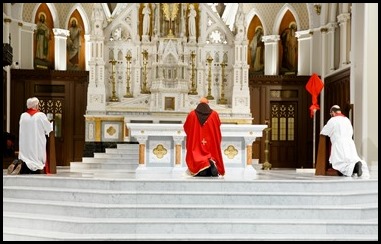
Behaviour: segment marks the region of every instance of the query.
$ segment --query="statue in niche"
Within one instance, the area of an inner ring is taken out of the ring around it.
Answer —
[[[196,36],[196,17],[197,13],[195,9],[193,4],[190,4],[189,7],[188,21],[189,33],[189,38],[195,38]]]
[[[36,58],[43,60],[46,60],[48,55],[49,44],[50,36],[50,32],[49,27],[45,24],[46,17],[45,13],[41,12],[39,15],[39,22],[37,23],[36,42],[37,42],[36,49],[36,55],[35,53]]]
[[[297,39],[295,35],[296,33],[297,27],[295,22],[291,22],[288,28],[285,29],[281,34],[281,40],[283,49],[282,62],[282,68],[287,70],[288,71],[296,71],[297,58],[297,53],[298,43]]]
[[[121,27],[119,27],[115,29],[112,33],[113,39],[116,40],[121,40],[122,38],[122,31]]]
[[[79,60],[81,44],[80,37],[81,39],[81,29],[78,25],[78,20],[74,17],[72,17],[70,21],[71,25],[69,29],[69,36],[67,40],[67,45],[69,60],[71,66],[67,67],[70,69],[77,69],[79,65]]]
[[[255,72],[263,71],[264,67],[264,43],[262,40],[263,32],[263,28],[260,26],[256,27],[256,28],[254,36],[250,44],[251,52],[251,60],[252,66]]]
[[[142,11],[143,17],[143,24],[142,35],[149,35],[150,25],[150,20],[151,10],[148,3],[144,3],[144,7]]]

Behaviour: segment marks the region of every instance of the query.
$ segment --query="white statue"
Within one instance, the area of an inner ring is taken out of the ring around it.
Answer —
[[[151,10],[148,3],[144,3],[144,7],[142,11],[143,17],[143,26],[142,35],[149,35],[150,25],[150,18]]]
[[[196,17],[197,13],[195,9],[193,4],[190,4],[189,7],[190,10],[189,11],[188,19],[189,35],[190,39],[192,37],[196,37]]]

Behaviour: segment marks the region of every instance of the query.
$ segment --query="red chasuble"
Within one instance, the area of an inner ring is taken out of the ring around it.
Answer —
[[[213,159],[216,163],[216,166],[219,174],[223,176],[225,173],[221,150],[221,140],[222,138],[220,128],[221,123],[218,115],[216,111],[210,109],[206,103],[200,103],[197,108],[189,113],[183,126],[186,134],[186,162],[189,170],[192,175],[195,175],[206,168],[210,167],[209,158]],[[196,111],[203,106],[207,106],[208,112],[201,115]],[[199,118],[203,116],[203,119]]]

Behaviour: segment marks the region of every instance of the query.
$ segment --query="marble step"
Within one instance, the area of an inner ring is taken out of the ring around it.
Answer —
[[[138,163],[124,160],[114,161],[116,160],[111,160],[108,162],[104,162],[104,160],[99,161],[101,162],[94,162],[96,161],[90,162],[71,162],[71,166],[70,171],[73,172],[83,172],[84,170],[93,169],[97,169],[105,171],[112,170],[116,171],[117,170],[133,170],[133,172],[136,172],[136,168],[138,167]]]
[[[195,235],[194,233],[174,234],[163,233],[155,234],[149,234],[145,233],[141,234],[93,234],[79,233],[81,234],[45,230],[37,231],[35,229],[23,228],[21,232],[19,228],[3,227],[3,240],[14,241],[378,241],[378,235],[372,234],[363,234],[359,235],[353,234],[327,234],[323,235],[319,234],[307,234],[299,233],[298,235],[290,234],[277,234],[273,233],[269,234],[257,234],[249,233],[243,234],[223,233],[213,234],[215,233],[199,234]]]
[[[243,203],[247,204],[272,205],[308,205],[315,206],[351,204],[378,203],[378,192],[369,190],[360,192],[338,193],[327,192],[323,193],[299,192],[288,191],[278,192],[259,192],[211,191],[171,191],[165,190],[147,191],[106,190],[92,189],[69,189],[53,187],[12,186],[5,186],[3,189],[3,197],[18,198],[22,198],[67,201],[106,203],[132,204],[138,202],[142,204],[156,203],[189,204],[202,204],[206,202],[210,204],[234,204],[238,205]]]
[[[80,240],[151,241],[219,240],[266,241],[276,240],[288,241],[373,241],[378,240],[378,179],[367,179],[303,176],[287,176],[288,172],[260,172],[259,179],[247,180],[224,178],[204,178],[184,177],[176,179],[169,175],[145,175],[143,179],[134,178],[134,172],[126,178],[103,178],[94,175],[102,170],[94,169],[93,174],[90,178],[84,178],[82,174],[69,172],[70,176],[58,175],[19,175],[13,176],[3,175],[3,239],[18,241]],[[109,169],[102,172],[113,172]]]
[[[127,153],[103,153],[97,152],[99,153],[94,153],[94,158],[103,159],[117,159],[132,160],[130,161],[135,160],[135,162],[138,162],[138,160],[137,160],[139,155],[135,154]]]
[[[356,196],[357,193],[374,192],[378,193],[378,179],[358,180],[342,180],[342,178],[336,180],[331,177],[321,178],[319,177],[315,180],[312,175],[311,180],[268,180],[264,179],[258,180],[226,180],[223,178],[205,178],[191,177],[179,179],[168,178],[164,179],[160,178],[150,177],[142,179],[126,178],[109,178],[105,179],[95,178],[83,178],[74,174],[69,177],[57,175],[52,175],[48,177],[41,175],[34,175],[30,177],[25,177],[22,175],[9,176],[3,175],[3,191],[9,187],[25,186],[32,187],[48,187],[53,189],[78,189],[83,190],[87,189],[92,190],[105,190],[110,191],[114,190],[135,191],[143,191],[162,192],[164,188],[166,192],[217,192],[258,193],[269,194],[275,192],[309,194],[317,193],[337,195],[343,194]]]
[[[117,149],[132,149],[138,151],[139,149],[139,144],[137,143],[120,143],[122,144],[117,144]]]
[[[130,155],[134,155],[138,157],[139,153],[139,148],[137,147],[133,148],[106,148],[105,151],[106,154],[117,154]]]
[[[160,218],[101,218],[97,217],[91,218],[23,213],[5,212],[3,215],[3,222],[6,227],[23,229],[38,225],[38,229],[49,231],[54,231],[59,230],[65,232],[78,234],[82,233],[93,234],[161,234],[165,233],[176,234],[185,234],[189,233],[208,234],[228,233],[233,234],[269,234],[273,233],[282,234],[291,234],[298,235],[299,233],[308,234],[319,234],[323,235],[330,234],[341,235],[349,233],[359,235],[374,235],[378,234],[378,219],[372,219],[365,220],[349,219],[351,220],[337,218],[333,220],[299,219],[263,219],[205,218],[201,216],[198,218]]]
[[[238,205],[218,204],[214,205],[210,204],[174,204],[170,203],[166,204],[123,204],[57,201],[35,199],[3,198],[3,212],[10,212],[44,214],[51,215],[64,216],[83,217],[88,218],[96,216],[100,218],[200,218],[201,215],[205,218],[262,219],[305,219],[336,220],[338,215],[342,219],[372,219],[378,215],[378,205],[375,203],[356,205],[342,205],[314,206],[308,205],[304,206],[298,205],[291,206],[283,205],[254,205],[246,204]]]

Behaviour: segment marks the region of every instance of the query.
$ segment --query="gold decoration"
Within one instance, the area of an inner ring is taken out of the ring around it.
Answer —
[[[225,74],[225,67],[228,65],[224,62],[220,64],[221,66],[222,77],[221,84],[221,93],[219,101],[219,104],[227,104],[227,99],[225,97],[225,85],[226,81]]]
[[[269,135],[269,130],[270,132],[271,128],[266,128],[265,130],[264,128],[265,134],[265,138],[266,136],[265,143],[265,151],[264,149],[265,157],[265,161],[262,168],[264,170],[271,170],[273,164],[269,163],[269,142],[270,144]]]
[[[164,155],[168,154],[167,153],[167,149],[161,144],[158,144],[156,148],[153,149],[153,153],[156,157],[160,159],[164,157]]]
[[[172,20],[173,22],[176,18],[178,13],[179,7],[179,3],[163,3],[162,7],[164,15],[165,20],[168,21],[169,21],[169,30],[168,37],[172,37],[174,36],[172,30]]]
[[[317,3],[314,4],[314,9],[317,15],[320,15],[321,11],[321,4]]]
[[[233,159],[238,153],[238,151],[233,145],[229,145],[224,151],[224,153],[229,159]]]
[[[191,73],[191,84],[192,86],[190,92],[188,94],[192,95],[196,95],[198,94],[196,86],[195,77],[195,57],[196,55],[194,51],[192,51],[191,54],[191,62],[192,62],[191,64],[192,68]]]
[[[127,65],[126,82],[126,95],[125,93],[124,97],[129,98],[133,97],[132,93],[130,92],[130,88],[131,72],[131,61],[132,57],[130,53],[129,51],[125,57],[127,61]]]
[[[211,89],[212,73],[212,63],[213,59],[210,55],[207,59],[207,61],[209,65],[208,82],[208,95],[205,97],[209,100],[214,100],[214,98],[211,94]]]
[[[107,133],[111,136],[112,136],[116,133],[116,129],[112,126],[111,126],[107,129]]]
[[[147,72],[148,56],[148,52],[149,51],[145,50],[142,52],[143,58],[143,82],[141,90],[142,95],[143,94],[150,94],[150,92],[148,88],[147,87]]]
[[[113,59],[108,62],[111,63],[112,67],[111,75],[110,77],[112,85],[112,97],[111,95],[110,100],[111,102],[115,102],[119,101],[119,99],[116,95],[116,91],[115,88],[116,90],[115,83],[116,83],[115,78],[115,65],[117,62],[117,61]]]

